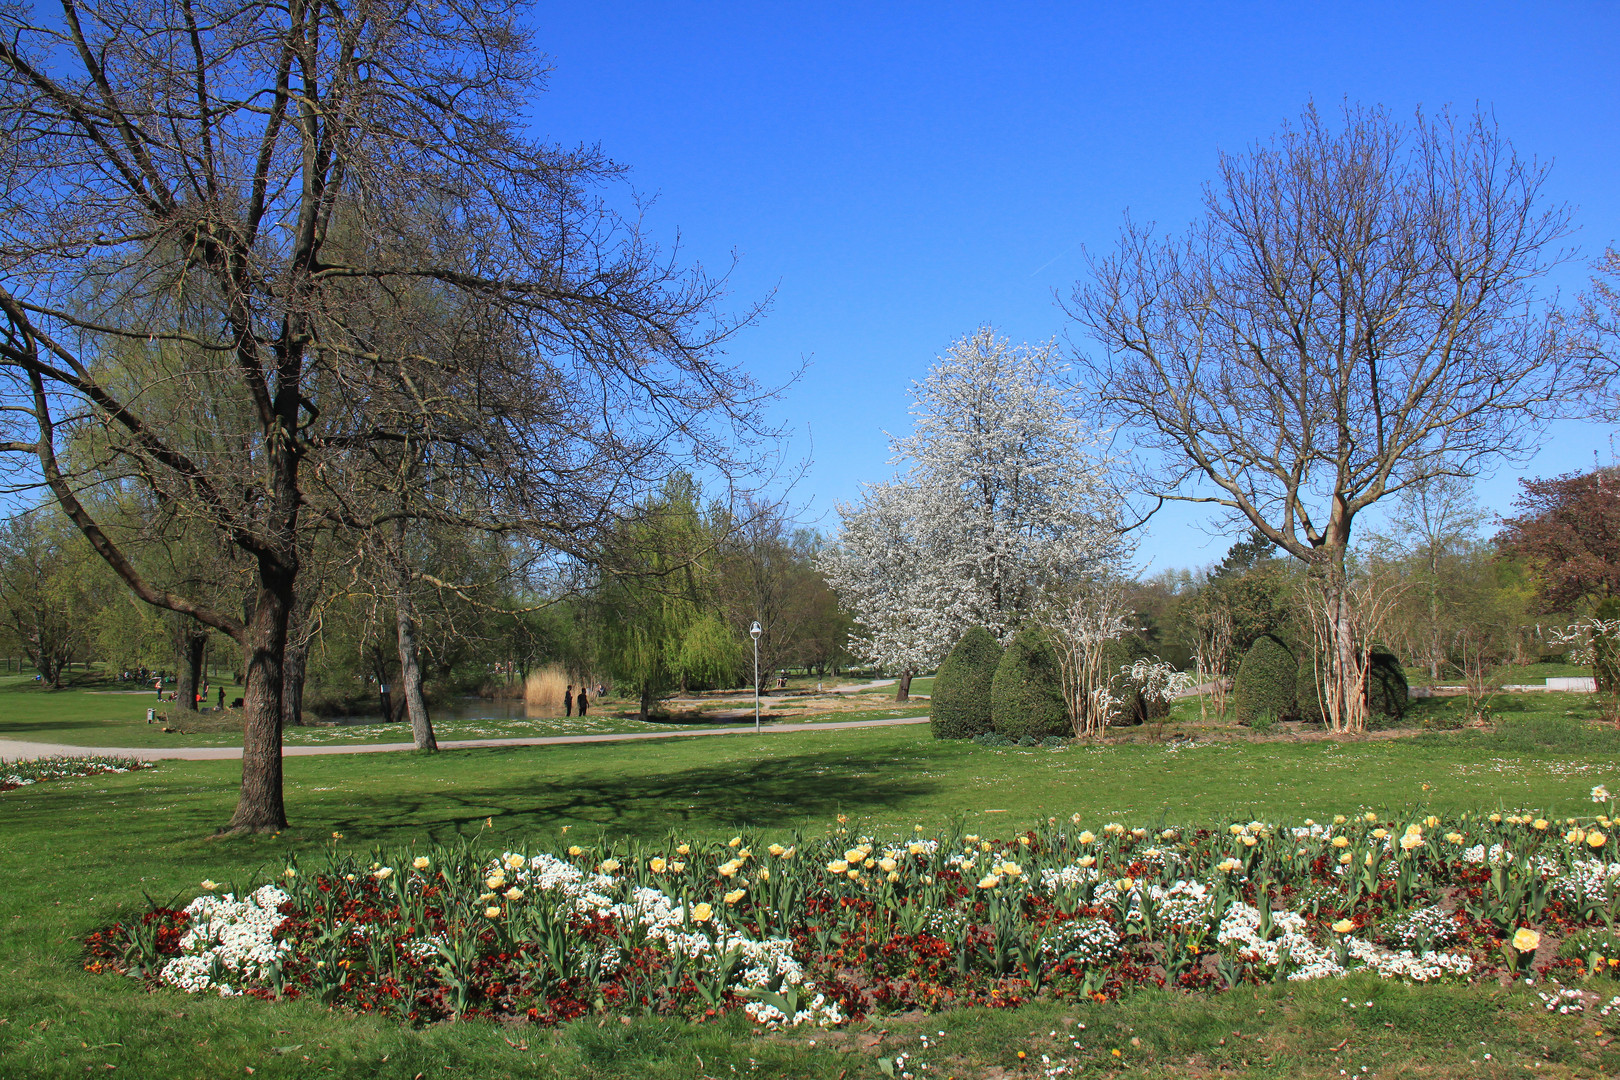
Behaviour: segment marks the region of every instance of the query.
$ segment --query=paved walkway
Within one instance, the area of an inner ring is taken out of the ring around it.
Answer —
[[[142,748],[92,747],[0,739],[0,761],[66,755],[78,756],[91,755],[157,760],[169,759],[198,760],[240,759],[241,747]],[[631,741],[681,737],[755,734],[753,727],[729,727],[652,732],[447,741],[438,744],[440,750]],[[808,724],[780,722],[761,728],[762,735],[787,734],[817,731],[919,724],[928,722],[927,716]],[[325,746],[283,746],[283,757],[392,752],[414,750],[412,742]]]

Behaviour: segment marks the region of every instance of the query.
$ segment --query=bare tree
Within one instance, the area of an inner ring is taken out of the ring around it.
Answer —
[[[1601,391],[1595,402],[1594,414],[1610,420],[1620,417],[1620,249],[1609,247],[1595,265],[1591,291],[1582,297],[1581,321],[1588,338],[1586,352],[1590,374],[1594,383]]]
[[[1210,691],[1207,697],[1218,717],[1224,717],[1229,684],[1234,623],[1224,597],[1212,592],[1209,602],[1202,610],[1194,612],[1192,618],[1196,636],[1196,667],[1201,677],[1209,680]],[[1200,717],[1204,718],[1205,696],[1200,697]]]
[[[1474,497],[1472,484],[1464,478],[1442,476],[1406,487],[1395,499],[1387,527],[1371,535],[1371,547],[1382,559],[1406,561],[1409,602],[1391,618],[1392,634],[1404,638],[1407,654],[1429,666],[1431,679],[1437,680],[1448,656],[1447,645],[1459,611],[1458,578],[1477,573],[1475,544],[1478,531],[1486,516]]]
[[[1407,585],[1389,568],[1380,566],[1347,575],[1341,583],[1331,583],[1327,574],[1310,575],[1300,587],[1302,607],[1312,634],[1312,660],[1323,718],[1330,730],[1339,732],[1364,731],[1368,720],[1367,692],[1373,657],[1371,642],[1376,642]],[[1360,647],[1347,659],[1337,646],[1346,631]]]
[[[1467,476],[1532,447],[1542,422],[1580,376],[1556,313],[1537,291],[1568,229],[1569,211],[1542,198],[1546,167],[1520,159],[1486,116],[1418,118],[1405,128],[1382,110],[1347,106],[1337,126],[1311,108],[1270,142],[1220,159],[1218,179],[1206,190],[1204,215],[1177,241],[1127,221],[1117,252],[1091,262],[1092,279],[1075,287],[1069,310],[1103,348],[1084,364],[1101,404],[1147,455],[1137,462],[1138,481],[1153,496],[1218,504],[1321,574],[1335,678],[1330,690],[1340,715],[1353,715],[1358,644],[1345,567],[1357,515],[1381,499],[1439,476]]]
[[[675,263],[593,193],[621,174],[597,149],[546,146],[522,135],[519,116],[545,72],[508,0],[426,5],[406,1],[215,5],[144,0],[65,0],[60,9],[0,7],[0,380],[0,452],[14,457],[13,476],[43,484],[106,562],[143,601],[187,615],[241,643],[246,655],[243,785],[231,830],[266,831],[282,828],[281,723],[288,622],[297,595],[307,529],[386,530],[402,515],[472,528],[516,528],[565,552],[585,551],[619,505],[660,481],[674,461],[694,459],[726,476],[746,467],[772,433],[759,420],[765,394],[715,353],[735,324],[713,316],[722,283]],[[96,514],[92,494],[115,475],[147,489],[226,542],[252,569],[253,595],[244,615],[147,579]],[[367,447],[413,438],[436,459],[455,496],[398,510],[346,498],[348,466]],[[103,432],[108,468],[82,468],[58,449],[88,427]],[[426,306],[435,314],[416,323],[433,348],[417,347],[396,329]],[[147,391],[169,387],[158,407]]]
[[[1130,628],[1126,593],[1118,582],[1107,579],[1090,579],[1076,582],[1040,616],[1058,659],[1059,674],[1067,710],[1076,737],[1100,737],[1119,714],[1125,702],[1119,692],[1128,679],[1111,665],[1110,645],[1125,635]]]

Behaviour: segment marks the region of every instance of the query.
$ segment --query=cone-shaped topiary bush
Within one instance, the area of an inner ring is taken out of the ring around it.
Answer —
[[[965,633],[938,670],[931,694],[930,724],[934,737],[940,739],[968,739],[992,730],[991,713],[992,684],[1004,651],[992,634],[983,626],[973,626]]]
[[[1039,741],[1046,736],[1071,736],[1072,730],[1062,692],[1057,655],[1043,631],[1030,627],[1020,632],[1008,646],[996,670],[991,691],[993,730],[1006,737],[1015,740],[1027,736]]]
[[[1299,666],[1292,651],[1276,636],[1266,634],[1258,637],[1241,661],[1235,683],[1234,695],[1238,724],[1251,725],[1257,716],[1268,713],[1273,720],[1291,719],[1296,713],[1296,684]]]

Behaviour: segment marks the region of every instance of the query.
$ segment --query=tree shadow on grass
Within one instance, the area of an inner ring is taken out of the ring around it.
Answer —
[[[442,791],[414,791],[358,812],[352,800],[332,807],[334,828],[372,833],[399,831],[440,840],[475,830],[491,818],[499,832],[542,830],[549,837],[562,824],[588,829],[594,826],[609,835],[658,836],[672,829],[747,826],[782,829],[823,823],[840,812],[858,815],[896,807],[937,794],[937,780],[885,769],[886,762],[852,760],[848,750],[776,755],[763,760],[724,760],[711,764],[660,769],[649,761],[644,772],[587,771],[554,777],[515,777],[501,784],[447,783]],[[320,816],[320,804],[304,807],[302,815]]]
[[[751,825],[779,835],[796,828],[819,833],[839,812],[860,818],[900,810],[913,803],[937,801],[943,783],[906,767],[889,748],[867,755],[846,748],[751,757],[722,752],[700,764],[618,756],[608,760],[605,743],[558,759],[550,747],[472,751],[434,757],[389,754],[388,769],[364,770],[346,782],[344,758],[288,759],[287,809],[292,825],[281,836],[214,836],[231,817],[240,777],[238,762],[162,763],[153,771],[81,781],[47,782],[0,796],[8,831],[27,849],[83,846],[123,860],[139,850],[158,863],[172,859],[216,865],[273,861],[289,850],[306,852],[329,845],[331,832],[342,832],[345,846],[442,841],[476,833],[491,819],[500,843],[558,845],[563,824],[574,827],[568,837],[655,838],[673,830],[695,834]],[[304,764],[322,761],[322,771],[304,771]]]

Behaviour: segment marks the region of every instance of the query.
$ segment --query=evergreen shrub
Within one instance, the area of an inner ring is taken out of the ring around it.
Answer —
[[[1288,719],[1296,715],[1296,684],[1299,666],[1293,653],[1281,639],[1271,634],[1265,634],[1256,639],[1243,658],[1235,680],[1234,697],[1238,724],[1250,725],[1260,713],[1269,713],[1274,720]]]
[[[991,689],[993,731],[1015,741],[1028,735],[1037,740],[1050,736],[1064,736],[1073,733],[1063,696],[1057,655],[1045,633],[1037,628],[1029,628],[1020,632],[1007,647],[996,670]]]
[[[1325,716],[1322,705],[1322,689],[1321,680],[1318,676],[1318,660],[1310,648],[1301,648],[1296,683],[1296,712],[1301,720],[1312,723],[1325,724]]]
[[[1400,659],[1389,649],[1381,645],[1372,647],[1366,687],[1366,700],[1369,717],[1375,719],[1398,720],[1404,713],[1408,705],[1409,696],[1408,685]]]
[[[983,626],[973,626],[965,633],[938,669],[931,694],[930,723],[933,736],[938,739],[966,739],[991,730],[991,702],[992,684],[1004,651],[991,633]]]

